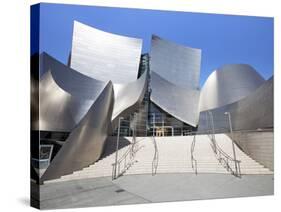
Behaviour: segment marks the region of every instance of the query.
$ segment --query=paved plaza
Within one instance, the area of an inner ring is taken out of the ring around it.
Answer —
[[[240,178],[227,174],[200,174],[196,175],[191,173],[174,174],[158,174],[154,176],[148,175],[129,175],[120,177],[116,180],[112,181],[110,177],[103,177],[97,178],[76,180],[63,182],[47,184],[40,187],[41,205],[42,209],[66,208],[73,207],[107,206],[111,205],[136,204],[176,201],[225,198],[254,196],[273,195],[274,191],[274,175],[245,175]]]

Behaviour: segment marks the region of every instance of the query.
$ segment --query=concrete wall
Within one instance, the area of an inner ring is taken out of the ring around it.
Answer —
[[[235,132],[233,133],[234,139],[238,145],[242,148],[242,150],[250,156],[255,160],[266,167],[273,171],[274,169],[274,135],[273,131],[268,131],[264,132]]]

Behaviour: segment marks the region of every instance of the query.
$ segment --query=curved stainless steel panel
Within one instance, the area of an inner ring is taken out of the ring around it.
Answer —
[[[178,119],[192,126],[196,127],[198,123],[199,114],[198,107],[200,91],[191,89],[183,88],[177,86],[171,83],[160,76],[157,73],[151,72],[151,87],[152,91],[151,95],[151,99],[154,103],[173,116]]]
[[[46,54],[42,54],[40,57],[40,64],[42,69],[48,73],[45,73],[40,81],[40,87],[39,91],[40,97],[40,108],[39,112],[40,118],[39,126],[40,130],[55,131],[69,131],[74,128],[77,123],[82,119],[104,87],[106,83],[85,76],[68,67]]]
[[[259,128],[273,128],[273,87],[274,82],[273,77],[268,80],[252,93],[246,97],[240,100],[222,107],[211,110],[214,120],[214,126],[217,131],[225,132],[229,132],[229,126],[228,117],[223,113],[230,112],[231,116],[233,130],[255,130]],[[199,131],[203,131],[209,128],[206,125],[206,112],[201,112],[200,115],[199,127]]]
[[[83,99],[91,99],[95,100],[101,92],[105,86],[107,82],[100,81],[89,77],[77,71],[70,68],[64,64],[58,61],[46,53],[42,53],[40,56],[40,64],[44,71],[51,71],[53,78],[59,87],[60,87],[71,95],[79,97]]]
[[[30,86],[31,94],[30,98],[31,108],[31,118],[31,130],[39,130],[39,118],[40,120],[39,111],[39,80],[31,75],[30,82]]]
[[[102,81],[106,81],[110,80],[114,83],[128,83],[136,80],[138,71],[141,53],[142,41],[141,39],[127,37],[105,32],[75,21],[74,24],[71,57],[71,68],[72,68],[88,76]]]
[[[146,70],[139,79],[134,82],[124,85],[119,85],[119,87],[116,87],[116,83],[114,86],[115,100],[112,118],[113,128],[115,128],[117,119],[121,116],[125,117],[137,109],[138,104],[142,101],[147,88],[147,76],[148,74]]]
[[[151,95],[151,100],[157,105],[168,113],[172,115],[179,120],[184,122],[192,126],[197,126],[199,117],[198,106],[200,92],[199,91],[199,80],[201,60],[201,50],[193,48],[182,46],[160,38],[154,35],[152,38],[151,51],[151,61],[150,65],[151,69],[151,86],[152,90]]]
[[[274,82],[273,77],[268,80],[254,92],[250,95],[244,99],[230,106],[229,111],[233,113],[230,114],[233,116],[233,127],[235,130],[265,128],[273,128],[273,92]]]
[[[113,86],[111,82],[109,82],[95,102],[85,116],[78,125],[71,133],[65,143],[62,147],[49,166],[46,171],[43,175],[41,179],[42,181],[54,179],[58,178],[63,175],[69,174],[77,170],[79,170],[93,163],[98,160],[102,153],[103,148],[107,137],[111,119],[113,109],[114,95],[113,90]]]
[[[184,88],[192,89],[194,90],[199,89],[199,80],[201,61],[201,51],[202,50],[179,45],[166,40],[160,38],[156,36],[152,36],[151,52],[150,54],[151,58],[151,62],[150,66],[152,71],[157,73],[163,78],[169,81],[175,85]]]
[[[264,83],[264,79],[250,66],[245,64],[230,64],[222,67],[216,70],[209,76],[204,85],[201,91],[200,98],[200,111],[210,110],[212,109],[221,107],[239,100],[245,97],[253,92],[260,86]]]
[[[51,71],[44,74],[42,79],[39,85],[39,96],[40,94],[39,103],[39,130],[54,131],[69,131],[75,126],[75,122],[71,114],[69,104],[72,98],[70,94],[66,92],[57,85],[52,76]]]

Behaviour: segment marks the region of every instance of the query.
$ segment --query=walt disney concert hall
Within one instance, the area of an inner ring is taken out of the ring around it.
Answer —
[[[199,82],[203,49],[183,46],[156,35],[152,35],[150,52],[142,55],[142,39],[108,33],[76,21],[73,26],[72,45],[67,64],[62,63],[46,53],[41,53],[38,57],[38,70],[32,70],[31,87],[32,100],[31,105],[32,137],[31,146],[40,152],[33,151],[31,156],[33,179],[41,183],[101,176],[110,176],[115,179],[124,174],[149,173],[186,172],[207,173],[212,172],[227,173],[239,176],[246,174],[273,174],[273,76],[266,81],[250,64],[224,64],[212,72],[201,88]],[[180,160],[188,161],[186,167],[180,168],[170,165],[168,169],[161,168],[161,160],[171,157],[180,158],[175,149],[181,143],[176,140],[182,139],[182,147],[186,149],[186,154]],[[200,155],[208,156],[210,153],[220,163],[220,168],[205,168],[200,166]],[[257,169],[249,169],[249,163],[244,162],[250,158],[256,163]],[[172,154],[163,150],[166,143]],[[94,166],[106,160],[99,168]],[[207,142],[210,150],[203,147]],[[36,71],[40,76],[33,76]],[[138,163],[133,159],[138,157]],[[200,143],[200,139],[207,140]]]

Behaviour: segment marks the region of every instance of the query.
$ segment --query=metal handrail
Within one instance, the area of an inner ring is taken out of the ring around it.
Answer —
[[[213,119],[212,114],[213,113],[209,112],[210,121],[211,125],[211,129],[209,131],[208,137],[210,138],[211,142],[211,146],[218,160],[226,169],[226,170],[232,172],[230,173],[237,177],[241,177],[241,172],[240,165],[241,161],[234,158],[230,156],[220,148],[216,141],[215,134]],[[232,167],[229,163],[234,164],[235,169],[234,171]]]
[[[152,175],[156,175],[157,170],[158,166],[159,154],[157,144],[154,136],[152,136],[152,140],[154,145],[155,152],[154,150],[154,156],[152,162]]]
[[[221,149],[221,148],[217,143],[215,148],[213,143],[212,142],[211,146],[214,152],[215,152],[214,148],[215,150],[216,148],[216,152],[215,154],[219,162],[229,171],[235,176],[240,177],[241,175],[241,170],[240,165],[241,161],[236,159],[236,160]],[[238,168],[237,169],[234,170],[230,163],[235,165],[233,166]]]
[[[191,146],[191,160],[192,168],[194,169],[196,176],[197,174],[197,161],[194,156],[194,152],[196,140],[196,135],[194,135],[193,140]]]
[[[112,164],[112,180],[117,179],[118,177],[122,175],[133,165],[135,161],[134,160],[136,153],[139,149],[138,147],[137,149],[136,130],[136,124],[134,124],[133,127],[133,138],[132,142],[130,146],[122,156],[118,159],[117,154],[116,156],[115,163]],[[120,133],[120,119],[119,122],[118,133],[117,146],[117,150],[115,151],[118,151],[118,144]]]
[[[112,166],[113,166],[112,173],[112,178],[113,180],[116,179],[122,175],[136,162],[134,159],[137,152],[140,148],[137,147],[137,141],[136,143],[132,142],[130,148],[126,150],[126,152],[118,159],[117,163],[113,163]]]

